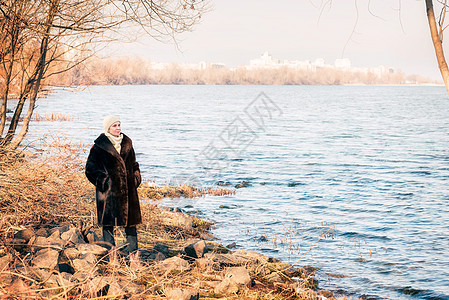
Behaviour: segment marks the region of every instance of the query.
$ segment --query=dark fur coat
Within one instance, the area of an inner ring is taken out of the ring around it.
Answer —
[[[91,149],[87,160],[85,173],[89,181],[96,186],[96,198],[98,222],[101,225],[134,226],[141,223],[141,214],[137,188],[140,184],[141,180],[139,165],[136,161],[136,158],[131,139],[123,134],[120,155],[103,132],[95,141]]]

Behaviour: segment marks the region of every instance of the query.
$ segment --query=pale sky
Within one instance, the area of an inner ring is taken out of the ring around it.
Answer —
[[[331,6],[322,7],[323,3],[330,2],[323,0],[249,0],[245,1],[229,0],[211,0],[212,11],[203,16],[202,21],[190,32],[179,35],[179,49],[173,44],[166,44],[142,37],[138,43],[122,45],[120,54],[135,55],[157,62],[187,62],[196,63],[203,61],[224,63],[230,67],[246,64],[252,59],[260,56],[263,52],[268,51],[275,58],[293,60],[313,60],[324,57],[326,63],[333,64],[336,58],[349,58],[353,66],[368,67],[382,65],[390,66],[409,74],[419,74],[440,80],[439,72],[429,31],[424,0],[333,0]]]

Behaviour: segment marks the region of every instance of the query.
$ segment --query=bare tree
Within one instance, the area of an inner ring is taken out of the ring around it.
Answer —
[[[191,0],[87,0],[83,1],[73,0],[0,0],[0,36],[2,42],[0,46],[0,89],[2,102],[0,108],[0,147],[17,148],[27,133],[38,96],[46,79],[51,75],[61,73],[71,69],[92,55],[96,45],[118,39],[135,34],[137,28],[157,39],[173,38],[176,33],[191,30],[207,9],[207,2]],[[17,101],[6,134],[4,134],[7,125],[7,104],[13,94]],[[22,112],[28,103],[26,115],[22,118]],[[17,132],[21,121],[21,130]]]
[[[438,25],[437,25],[434,13],[433,0],[426,0],[426,8],[430,31],[440,71],[448,93],[449,93],[449,71],[444,54],[443,47],[443,32],[447,26],[445,26],[445,20],[447,9],[447,0],[444,0],[444,2],[440,1],[439,2],[442,6],[439,16]]]

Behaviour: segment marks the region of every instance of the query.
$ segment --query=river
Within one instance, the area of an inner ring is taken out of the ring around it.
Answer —
[[[321,288],[336,292],[345,291],[348,296],[378,299],[449,299],[449,99],[443,87],[324,86],[98,86],[69,89],[58,89],[38,101],[37,114],[60,113],[73,117],[73,121],[33,122],[27,140],[32,141],[43,134],[53,133],[90,145],[102,130],[101,121],[106,114],[121,115],[123,132],[132,138],[144,179],[154,181],[158,184],[188,182],[203,186],[227,185],[231,188],[238,184],[244,184],[234,195],[221,197],[207,196],[196,199],[165,199],[164,205],[178,206],[217,223],[213,232],[225,245],[235,243],[239,248],[252,249],[297,265],[310,265],[319,268],[317,276]]]

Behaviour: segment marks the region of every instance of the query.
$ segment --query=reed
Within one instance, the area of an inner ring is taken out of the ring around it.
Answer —
[[[73,121],[73,117],[67,114],[57,113],[46,113],[43,116],[37,113],[34,116],[33,120],[37,122],[46,121]]]
[[[142,198],[157,199],[161,199],[166,197],[175,198],[181,198],[179,197],[189,198],[200,197],[206,195],[220,196],[227,195],[232,195],[236,192],[233,190],[222,188],[197,188],[196,186],[183,184],[180,186],[174,186],[166,185],[158,186],[151,182],[148,181],[141,184],[138,189],[139,196]]]

